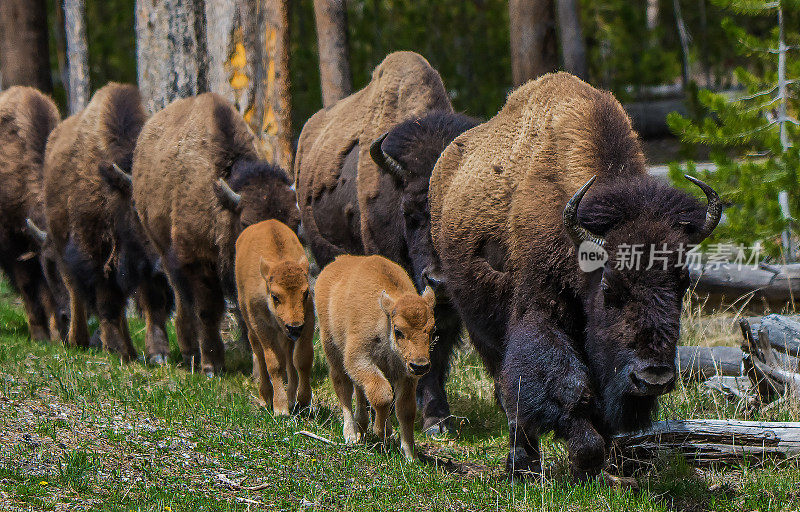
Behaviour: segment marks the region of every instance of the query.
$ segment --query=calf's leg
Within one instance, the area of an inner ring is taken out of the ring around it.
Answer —
[[[505,354],[500,375],[500,387],[512,437],[507,466],[514,475],[540,470],[537,433],[554,430],[557,436],[567,440],[572,473],[577,480],[599,475],[605,461],[605,442],[592,424],[598,416],[597,404],[591,389],[587,369],[576,350],[574,343],[566,334],[551,323],[546,315],[537,311],[528,311],[525,316],[509,329]]]
[[[410,460],[414,458],[414,439],[413,434],[416,409],[415,395],[417,384],[416,380],[405,378],[398,385],[398,391],[395,408],[396,414],[400,428],[401,449],[406,458]]]
[[[361,354],[355,353],[346,353],[344,362],[346,369],[356,382],[363,389],[367,399],[375,412],[373,427],[373,433],[384,441],[391,436],[391,426],[389,422],[389,417],[394,396],[392,386],[378,367],[373,364],[370,360]]]
[[[310,381],[311,370],[313,362],[313,343],[314,325],[313,308],[310,308],[311,315],[306,318],[303,332],[294,347],[293,358],[293,362],[298,375],[298,385],[296,397],[296,402],[299,407],[304,408],[310,406],[312,398],[312,393]]]

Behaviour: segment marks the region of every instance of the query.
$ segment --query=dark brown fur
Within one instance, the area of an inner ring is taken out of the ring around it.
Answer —
[[[271,218],[277,219],[296,231],[299,223],[299,215],[290,182],[282,170],[258,160],[254,137],[243,118],[220,96],[208,93],[196,97],[178,100],[153,116],[144,127],[137,143],[133,166],[133,195],[144,229],[165,262],[165,267],[176,292],[177,306],[176,326],[179,344],[186,364],[194,360],[207,373],[220,371],[225,357],[218,327],[225,307],[223,295],[235,297],[234,268],[235,242],[243,227]],[[232,210],[214,184],[220,178],[224,179],[232,189],[242,196],[239,205]]]
[[[445,151],[434,169],[430,190],[433,243],[439,255],[448,288],[468,328],[471,339],[496,382],[498,397],[508,416],[511,438],[509,471],[539,469],[538,435],[553,430],[568,443],[572,470],[577,478],[596,474],[603,465],[606,444],[613,433],[647,425],[654,410],[657,395],[671,388],[670,382],[639,392],[632,375],[641,368],[660,367],[672,376],[682,297],[688,284],[686,268],[677,266],[674,251],[668,269],[635,270],[615,270],[617,250],[622,243],[665,244],[673,251],[689,241],[702,222],[705,210],[693,197],[647,176],[640,144],[623,109],[610,93],[599,91],[566,73],[546,75],[515,90],[498,116],[457,138]],[[579,270],[576,249],[563,225],[562,214],[567,200],[595,174],[598,180],[579,207],[579,219],[583,226],[606,238],[610,264],[589,274]]]
[[[59,339],[65,332],[67,318],[66,291],[54,267],[49,244],[42,248],[26,231],[26,219],[30,218],[43,230],[45,225],[41,190],[45,147],[48,136],[58,123],[60,117],[57,108],[51,99],[33,88],[16,86],[0,93],[0,194],[0,268],[8,277],[12,285],[22,297],[32,339]]]
[[[105,349],[120,353],[125,360],[136,357],[125,318],[127,298],[136,290],[147,323],[146,340],[148,356],[157,362],[163,362],[169,351],[165,328],[171,297],[165,278],[158,270],[157,257],[144,240],[129,195],[111,186],[105,178],[114,163],[129,173],[134,144],[146,117],[138,90],[134,86],[111,83],[96,92],[86,109],[62,122],[52,133],[48,142],[45,160],[44,184],[47,225],[57,252],[61,271],[69,290],[71,315],[68,340],[72,345],[88,346],[87,311],[96,311],[99,318],[101,340]]]

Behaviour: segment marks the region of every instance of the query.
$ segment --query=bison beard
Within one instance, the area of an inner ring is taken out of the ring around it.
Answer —
[[[720,218],[719,200],[713,190],[693,179],[708,196],[708,209],[687,193],[647,176],[639,142],[621,105],[608,93],[596,90],[568,74],[558,73],[530,82],[511,94],[506,105],[496,117],[462,135],[446,148],[433,171],[430,188],[432,236],[449,292],[468,329],[471,340],[496,382],[496,394],[509,420],[510,446],[507,466],[512,475],[541,470],[538,436],[551,431],[567,442],[572,475],[579,480],[598,474],[604,464],[607,445],[612,434],[645,426],[655,412],[658,396],[673,389],[675,375],[674,362],[683,294],[688,286],[688,270],[679,261],[681,249],[708,236]],[[609,259],[605,266],[587,273],[579,269],[577,247],[588,240],[606,249]],[[640,266],[617,267],[618,258],[635,243],[645,250]],[[650,247],[665,251],[666,263],[647,268]]]

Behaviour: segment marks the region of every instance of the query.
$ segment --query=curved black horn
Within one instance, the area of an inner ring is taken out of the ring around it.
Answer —
[[[224,207],[232,211],[237,211],[241,200],[241,195],[232,190],[232,189],[223,178],[219,178],[214,184],[215,193]]]
[[[579,224],[577,217],[577,212],[580,201],[597,177],[594,176],[578,190],[567,203],[563,211],[563,224],[573,242],[578,246],[585,241],[589,241],[601,247],[604,247],[606,240],[602,237],[594,234]]]
[[[386,132],[373,142],[370,147],[370,155],[375,163],[381,168],[390,174],[394,175],[397,179],[402,179],[408,176],[408,173],[399,162],[382,150],[382,144],[390,132]]]
[[[722,213],[722,204],[719,196],[714,189],[702,181],[689,175],[684,175],[686,179],[690,181],[702,189],[707,198],[707,210],[705,220],[701,228],[694,236],[692,242],[699,243],[710,235],[719,223]]]
[[[29,236],[37,243],[42,246],[46,243],[47,237],[47,233],[40,229],[30,218],[26,218],[26,225]]]
[[[120,180],[126,181],[129,185],[132,185],[132,176],[126,172],[115,163],[113,163],[112,166],[113,169],[118,176]]]

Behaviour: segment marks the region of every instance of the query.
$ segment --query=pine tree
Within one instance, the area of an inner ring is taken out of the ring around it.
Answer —
[[[797,58],[800,40],[800,0],[759,1],[755,0],[713,0],[714,4],[733,13],[775,20],[774,25],[760,34],[748,33],[729,18],[724,19],[723,27],[742,55],[748,57],[748,66],[735,69],[735,76],[747,91],[734,97],[706,90],[698,91],[696,100],[705,113],[694,120],[672,113],[668,118],[669,127],[687,144],[710,146],[712,159],[718,168],[713,172],[699,172],[692,162],[684,168],[676,164],[671,167],[670,175],[676,184],[683,186],[682,174],[687,172],[704,180],[716,189],[726,203],[726,222],[717,228],[713,240],[748,244],[761,242],[765,251],[773,256],[782,255],[793,261],[797,255],[787,239],[782,240],[782,232],[792,228],[792,215],[800,217],[800,131],[797,120],[800,101],[800,62]],[[788,207],[788,213],[781,210],[781,202]]]

